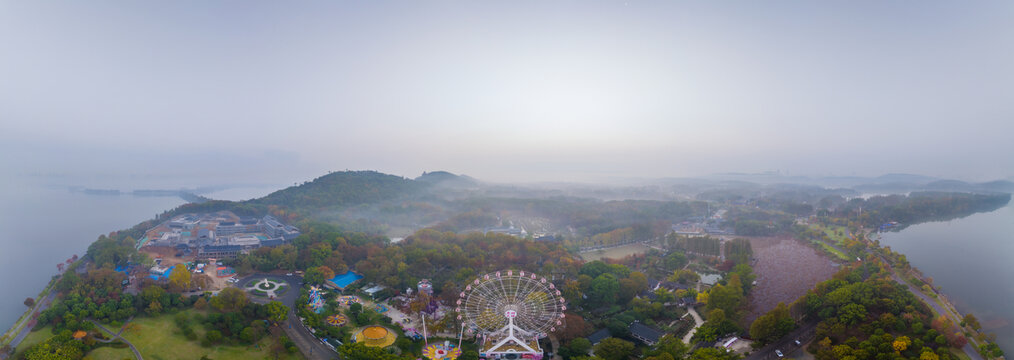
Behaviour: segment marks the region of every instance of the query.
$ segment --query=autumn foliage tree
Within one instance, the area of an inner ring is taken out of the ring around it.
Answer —
[[[177,292],[181,292],[190,288],[192,276],[184,264],[176,264],[169,276],[169,285],[171,290]]]
[[[590,327],[583,317],[573,313],[567,312],[564,318],[564,326],[556,330],[556,333],[562,341],[567,341],[587,335]]]
[[[896,352],[901,352],[906,350],[912,342],[907,336],[899,336],[893,341],[892,346]]]
[[[304,276],[304,281],[311,284],[323,284],[327,280],[334,278],[335,276],[334,272],[330,268],[326,266],[318,266],[307,270]]]

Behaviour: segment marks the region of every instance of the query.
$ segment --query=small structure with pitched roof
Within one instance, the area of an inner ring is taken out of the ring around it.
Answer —
[[[593,333],[586,338],[592,345],[596,345],[604,339],[612,336],[608,329],[604,328]]]
[[[657,344],[659,340],[664,334],[663,332],[647,326],[637,321],[629,325],[628,329],[634,338],[650,346]]]

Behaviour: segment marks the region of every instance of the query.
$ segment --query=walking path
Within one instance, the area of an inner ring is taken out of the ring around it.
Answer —
[[[562,356],[559,353],[560,344],[558,339],[554,335],[550,335],[549,338],[552,347],[552,351],[553,355],[552,360],[563,360]]]
[[[133,352],[137,360],[143,360],[143,358],[135,346],[126,339],[121,336],[122,333],[127,325],[132,319],[132,317],[127,320],[117,333],[114,333],[105,327],[95,320],[89,319],[90,322],[107,333],[111,335],[112,339],[104,341],[97,340],[101,342],[108,343],[118,338],[128,345]]]
[[[56,295],[56,291],[51,288],[49,294],[43,299],[35,304],[35,306],[28,314],[28,315],[15,325],[14,329],[19,329],[17,335],[13,338],[9,344],[10,348],[15,349],[28,334],[33,326],[25,326],[26,322],[32,322],[28,325],[34,325],[34,314],[45,310],[50,306]],[[0,354],[0,359],[7,359],[7,354]]]
[[[695,322],[695,326],[684,336],[683,341],[684,343],[689,344],[698,327],[700,327],[704,322],[700,316],[692,306],[687,306],[688,311],[693,318]]]

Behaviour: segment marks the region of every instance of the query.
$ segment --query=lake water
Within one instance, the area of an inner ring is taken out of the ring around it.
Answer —
[[[0,282],[4,296],[0,296],[0,328],[6,331],[27,308],[22,304],[26,297],[35,297],[57,271],[56,264],[76,254],[83,256],[87,248],[99,235],[128,228],[142,221],[153,218],[157,214],[184,204],[184,200],[177,197],[138,197],[130,195],[106,196],[71,192],[67,186],[26,184],[22,183],[0,188]],[[264,196],[284,186],[255,186],[235,187],[204,195],[211,198],[225,200],[242,200]]]
[[[16,186],[0,190],[0,284],[3,288],[3,294],[0,298],[0,328],[6,331],[27,308],[22,304],[26,297],[35,297],[57,271],[56,264],[76,254],[83,256],[87,248],[99,235],[130,227],[161,212],[183,204],[183,200],[177,197],[137,197],[128,195],[112,196],[89,195],[71,192],[65,187]]]
[[[1014,354],[1014,278],[1014,269],[1010,266],[1014,249],[1014,206],[1010,205],[992,212],[976,214],[960,219],[914,225],[895,233],[883,233],[881,243],[905,255],[911,264],[933,279],[961,313],[971,312],[979,319],[986,331],[996,333],[999,346],[1008,354]]]

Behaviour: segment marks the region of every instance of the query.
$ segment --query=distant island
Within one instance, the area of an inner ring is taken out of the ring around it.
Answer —
[[[181,196],[189,202],[135,226],[98,237],[81,259],[68,259],[43,293],[25,301],[30,310],[2,339],[2,355],[20,359],[193,358],[368,359],[473,359],[518,356],[534,359],[756,359],[781,357],[784,351],[803,349],[818,359],[899,357],[923,359],[996,358],[1004,356],[973,315],[937,310],[936,289],[899,254],[879,245],[876,234],[927,221],[952,219],[1001,208],[1010,202],[1010,184],[999,182],[973,184],[906,176],[877,179],[804,179],[788,184],[776,174],[726,174],[717,179],[664,179],[623,186],[537,184],[521,186],[491,183],[442,171],[428,172],[414,179],[368,171],[334,172],[253,200],[237,202],[208,199],[182,190],[134,190],[132,196]],[[904,189],[901,194],[869,195],[870,183],[878,189]],[[99,195],[126,194],[115,190],[81,189],[84,193]],[[823,181],[852,187],[817,185]]]
[[[212,200],[203,196],[196,194],[194,190],[157,190],[143,189],[130,191],[128,192],[115,189],[97,189],[77,187],[70,187],[69,190],[73,192],[78,192],[90,195],[109,196],[113,196],[128,195],[146,197],[178,197],[190,203],[200,203]]]

